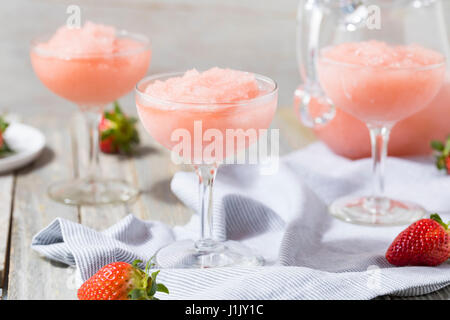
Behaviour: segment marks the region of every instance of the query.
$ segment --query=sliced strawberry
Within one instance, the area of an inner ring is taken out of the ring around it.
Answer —
[[[133,146],[139,143],[139,136],[135,126],[137,119],[129,117],[123,113],[117,101],[114,104],[114,111],[110,112],[106,112],[105,111],[99,124],[100,142],[99,146],[101,151],[107,153],[123,153],[127,154],[131,153]]]

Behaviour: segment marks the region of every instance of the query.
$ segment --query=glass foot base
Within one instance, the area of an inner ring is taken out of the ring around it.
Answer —
[[[197,249],[196,245],[197,243],[191,240],[186,240],[173,243],[159,250],[156,255],[156,263],[159,268],[211,268],[233,266],[256,266],[265,264],[263,258],[254,254],[250,249],[238,242],[233,241],[219,242],[210,241],[209,244],[202,245],[201,249]]]
[[[107,180],[77,179],[79,180],[74,180],[58,182],[52,185],[48,189],[48,194],[52,200],[66,204],[75,205],[89,205],[93,206],[98,205],[115,204],[127,202],[135,199],[139,191],[127,183],[120,180]]]
[[[416,204],[409,202],[399,201],[381,197],[361,197],[359,198],[342,198],[333,202],[329,208],[330,213],[335,217],[350,223],[368,225],[375,225],[384,226],[409,224],[422,218],[425,216],[426,212],[423,208]]]

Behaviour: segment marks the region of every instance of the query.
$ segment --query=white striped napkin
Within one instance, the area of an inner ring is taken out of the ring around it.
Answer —
[[[350,194],[362,194],[370,192],[370,159],[351,161],[332,154],[322,144],[318,143],[286,156],[281,160],[278,172],[273,175],[261,175],[259,166],[225,166],[219,169],[215,191],[214,213],[216,225],[215,236],[241,241],[265,257],[267,265],[262,267],[205,269],[207,270],[167,269],[161,271],[160,280],[170,288],[171,294],[159,298],[178,299],[368,299],[383,295],[420,295],[440,289],[450,284],[450,262],[437,267],[391,267],[384,258],[384,253],[393,239],[404,227],[370,227],[351,225],[332,218],[327,213],[327,204],[337,197]],[[130,215],[102,233],[63,219],[57,219],[33,238],[32,247],[49,258],[77,266],[84,281],[105,264],[118,260],[130,262],[137,258],[146,261],[160,247],[172,241],[196,236],[198,217],[194,216],[188,225],[172,229],[158,222],[142,221]],[[433,167],[431,159],[407,159],[389,158],[387,165],[387,193],[394,198],[414,200],[431,211],[439,212],[445,220],[450,219],[448,213],[450,206],[450,178],[440,173]],[[196,176],[192,173],[176,173],[172,183],[172,191],[189,207],[197,209]]]

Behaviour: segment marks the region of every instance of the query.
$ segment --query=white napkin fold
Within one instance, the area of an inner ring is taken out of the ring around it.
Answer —
[[[320,142],[286,156],[281,160],[278,172],[272,175],[260,175],[260,167],[253,165],[224,166],[219,169],[216,181],[214,206],[215,234],[218,238],[241,241],[266,258],[267,266],[251,268],[223,268],[203,270],[163,269],[159,278],[171,289],[171,294],[159,298],[184,299],[369,299],[381,295],[416,295],[432,292],[450,284],[450,266],[448,262],[438,267],[392,267],[384,257],[385,251],[394,238],[405,227],[371,227],[348,224],[333,218],[327,212],[327,205],[337,197],[353,194],[370,194],[371,159],[353,161],[334,155]],[[171,228],[157,222],[144,222],[130,215],[106,231],[99,232],[63,219],[58,219],[34,237],[32,247],[50,258],[78,267],[84,280],[106,263],[119,260],[130,261],[139,258],[145,261],[161,246],[176,240],[195,237],[198,230],[198,216],[194,215],[188,225]],[[450,220],[450,179],[434,167],[431,158],[402,159],[388,158],[386,174],[387,194],[398,199],[413,200],[433,212],[439,212],[444,220]],[[174,193],[187,205],[197,211],[198,206],[197,179],[194,173],[179,172],[174,176],[171,186]]]

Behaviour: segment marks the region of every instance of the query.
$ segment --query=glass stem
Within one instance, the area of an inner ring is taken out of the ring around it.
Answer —
[[[101,169],[99,159],[99,132],[98,127],[101,117],[103,111],[103,107],[96,108],[81,108],[84,117],[87,125],[89,138],[89,145],[87,176],[88,179],[93,179],[94,181],[95,177],[101,176]]]
[[[384,191],[384,178],[385,162],[387,155],[387,149],[389,138],[390,132],[393,125],[374,125],[368,124],[370,135],[372,149],[373,173],[373,198],[383,197]]]
[[[209,251],[217,245],[216,241],[213,240],[213,186],[218,167],[217,165],[197,165],[195,169],[199,179],[199,202],[201,230],[200,239],[196,241],[195,246],[198,251]]]

